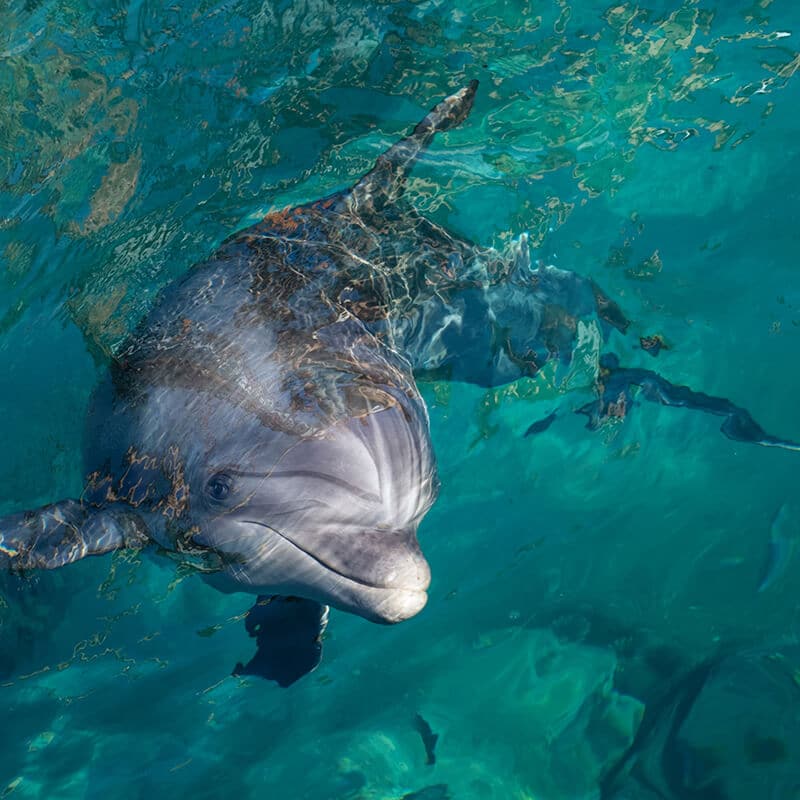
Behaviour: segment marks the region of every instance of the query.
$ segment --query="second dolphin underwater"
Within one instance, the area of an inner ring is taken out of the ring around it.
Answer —
[[[95,391],[88,416],[85,459],[87,482],[83,495],[0,519],[0,567],[17,572],[60,567],[84,557],[126,548],[154,547],[181,554],[221,590],[259,595],[246,621],[259,650],[236,674],[259,674],[287,686],[318,665],[329,605],[381,623],[396,623],[417,614],[425,605],[431,572],[417,542],[417,527],[437,496],[438,481],[427,412],[416,381],[465,381],[489,388],[534,375],[548,362],[570,363],[579,341],[604,342],[613,329],[624,334],[629,324],[621,310],[591,279],[551,266],[532,267],[525,236],[504,252],[472,244],[424,218],[402,197],[409,171],[436,134],[462,122],[470,111],[478,84],[474,82],[439,103],[408,135],[379,157],[373,169],[351,188],[307,204],[277,212],[226,239],[214,254],[164,291],[110,365],[108,379]],[[581,410],[595,426],[604,416],[617,415],[636,385],[648,399],[722,415],[724,434],[733,439],[795,450],[799,445],[766,434],[745,410],[724,399],[677,387],[653,371],[621,368],[614,355],[597,353],[597,401]]]

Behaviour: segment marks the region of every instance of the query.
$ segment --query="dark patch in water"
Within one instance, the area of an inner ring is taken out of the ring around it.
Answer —
[[[784,741],[776,737],[768,736],[760,736],[751,732],[747,737],[745,741],[745,749],[749,763],[754,764],[770,764],[785,760],[788,754],[786,745]]]
[[[651,336],[639,337],[640,347],[652,357],[657,357],[662,348],[666,350],[670,349],[661,335],[656,334]]]
[[[414,792],[403,795],[401,800],[450,800],[449,790],[447,784],[435,784]]]
[[[439,737],[432,730],[428,722],[417,712],[414,719],[414,725],[415,729],[420,735],[425,749],[427,765],[434,765],[436,761],[435,751],[435,747]]]
[[[681,652],[669,645],[655,645],[644,648],[643,655],[645,663],[653,672],[662,677],[669,678],[679,673],[685,666],[685,658]]]
[[[551,412],[549,415],[531,424],[524,434],[525,437],[544,432],[550,427],[555,420],[557,416],[556,412]]]

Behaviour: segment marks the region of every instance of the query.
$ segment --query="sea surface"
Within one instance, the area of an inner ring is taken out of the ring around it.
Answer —
[[[3,0],[0,11],[0,515],[80,494],[84,479],[81,451],[88,398],[123,340],[163,287],[208,255],[227,234],[277,209],[349,186],[438,99],[477,77],[481,87],[468,121],[439,138],[412,176],[408,194],[419,210],[474,241],[499,246],[528,231],[536,259],[594,278],[634,322],[609,344],[622,361],[741,405],[770,433],[800,441],[800,6],[795,0],[553,0],[549,2],[286,0]],[[528,379],[492,391],[458,383],[424,384],[442,485],[440,498],[421,526],[420,541],[434,573],[428,606],[415,619],[387,628],[333,610],[320,669],[288,689],[229,673],[252,649],[241,620],[252,600],[219,593],[169,559],[132,554],[91,559],[51,573],[0,579],[0,798],[269,798],[273,800],[681,800],[800,799],[800,454],[731,441],[719,433],[720,418],[641,401],[624,420],[591,432],[571,413],[537,437],[522,434],[555,408],[585,403]],[[436,735],[435,764],[427,764],[418,714]],[[659,335],[666,345],[655,360],[638,338]]]

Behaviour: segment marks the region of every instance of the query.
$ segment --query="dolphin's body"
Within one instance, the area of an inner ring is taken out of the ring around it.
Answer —
[[[287,648],[275,640],[269,654],[241,668],[287,683],[318,663],[319,637],[327,619],[324,609],[282,602],[263,608],[269,597],[296,597],[391,624],[415,615],[425,605],[431,573],[415,538],[418,524],[435,499],[438,485],[426,410],[415,381],[427,378],[497,385],[535,374],[549,360],[569,361],[579,339],[628,327],[622,312],[593,282],[569,271],[530,265],[525,237],[505,253],[471,244],[423,218],[401,197],[408,171],[436,132],[459,124],[471,110],[476,81],[437,105],[409,136],[393,146],[353,188],[299,207],[275,213],[226,239],[215,254],[165,291],[111,365],[109,378],[94,394],[87,426],[87,486],[82,496],[0,520],[0,566],[20,571],[55,568],[86,556],[150,544],[194,558],[220,589],[262,595],[257,615],[271,631],[282,632],[281,612],[302,619],[305,640],[288,672],[273,663]]]

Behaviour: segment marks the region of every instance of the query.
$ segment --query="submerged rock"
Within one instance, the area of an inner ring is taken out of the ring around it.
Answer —
[[[425,707],[426,716],[441,734],[437,763],[464,777],[480,763],[493,757],[513,765],[511,769],[520,788],[540,800],[598,797],[600,780],[632,744],[645,709],[637,699],[619,693],[613,686],[617,660],[613,650],[561,641],[550,631],[516,628],[488,640],[484,637],[473,652],[454,658],[453,668],[438,676]],[[470,796],[503,797],[501,788],[496,793]],[[447,780],[455,794],[456,779]],[[508,770],[497,774],[510,776]]]
[[[625,764],[604,794],[610,800],[690,800],[694,798],[736,800],[755,798],[786,800],[796,797],[800,779],[800,646],[793,644],[778,647],[747,650],[720,658],[700,666],[681,680],[660,707],[649,709],[638,740]]]
[[[643,716],[643,703],[614,689],[617,656],[612,649],[561,641],[551,630],[518,627],[485,633],[471,643],[455,634],[431,643],[408,658],[413,688],[396,692],[388,673],[383,688],[366,682],[363,673],[337,679],[337,695],[311,684],[300,702],[305,725],[316,734],[302,739],[292,736],[270,753],[269,768],[258,770],[258,787],[265,795],[278,796],[291,785],[293,800],[316,800],[322,796],[344,800],[462,800],[599,800],[601,781],[631,747]],[[331,721],[347,711],[341,699],[374,696],[375,711],[344,727]],[[420,716],[436,738],[433,764],[420,734]]]
[[[421,676],[419,711],[438,735],[435,764],[426,763],[426,754],[412,717],[387,709],[379,724],[341,741],[340,771],[363,775],[366,781],[353,796],[359,798],[416,796],[427,785],[442,791],[446,785],[449,796],[489,800],[535,797],[539,800],[599,798],[601,780],[631,746],[644,712],[642,703],[615,690],[616,654],[608,649],[560,641],[551,631],[516,628],[481,636],[471,647],[452,640],[440,642]]]

